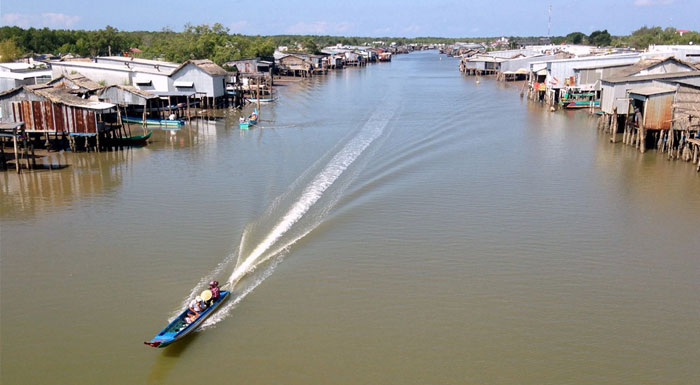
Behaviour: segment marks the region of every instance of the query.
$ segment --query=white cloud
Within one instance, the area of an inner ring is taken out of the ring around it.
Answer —
[[[388,34],[392,32],[392,28],[388,27],[384,27],[382,28],[378,28],[374,30],[374,33],[379,35],[380,34]]]
[[[60,28],[72,28],[80,21],[80,17],[61,13],[52,13],[35,14],[30,14],[10,13],[2,15],[2,25],[9,25],[18,26],[23,28],[32,27],[43,28],[41,27]]]
[[[302,22],[298,23],[291,26],[287,28],[286,32],[292,34],[314,34],[318,35],[327,33],[328,29],[328,23],[324,21],[319,21],[317,22],[308,22],[310,23]]]
[[[664,5],[668,5],[672,4],[676,0],[635,0],[634,5],[640,7],[649,6]]]
[[[42,13],[41,16],[43,22],[45,26],[56,28],[71,28],[80,20],[79,16],[68,15],[61,13]]]
[[[407,33],[417,33],[425,29],[422,27],[424,26],[416,24],[412,24],[403,28],[403,31]]]
[[[340,22],[335,25],[335,30],[338,32],[345,32],[349,30],[353,27],[354,27],[354,24],[349,22]]]
[[[300,22],[290,26],[286,30],[287,33],[294,34],[306,34],[319,35],[335,33],[343,33],[349,31],[356,26],[354,23],[348,22],[338,22],[336,23],[324,21],[317,21],[315,22]]]
[[[24,28],[30,26],[30,21],[28,16],[23,14],[15,13],[8,13],[2,15],[1,20],[3,25],[10,26],[16,26]]]
[[[237,21],[230,24],[229,27],[232,33],[240,33],[248,27],[249,23],[248,21],[242,20],[241,21]]]

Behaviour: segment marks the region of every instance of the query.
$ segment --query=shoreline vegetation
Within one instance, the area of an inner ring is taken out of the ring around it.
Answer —
[[[138,58],[153,59],[157,58],[175,62],[181,62],[192,59],[209,59],[220,65],[226,62],[243,58],[272,56],[276,47],[283,46],[297,47],[301,51],[311,54],[319,53],[320,47],[338,44],[347,45],[371,45],[377,41],[394,42],[398,45],[415,44],[452,44],[462,41],[486,43],[499,37],[466,37],[456,38],[434,37],[352,37],[321,35],[280,35],[256,36],[233,33],[221,24],[217,23],[212,25],[186,25],[181,33],[166,28],[160,31],[122,31],[110,26],[97,30],[75,30],[23,28],[12,26],[0,26],[0,62],[14,61],[28,54],[74,55],[84,57],[109,56],[127,52]],[[673,27],[643,26],[629,35],[613,36],[607,30],[595,31],[588,35],[581,32],[573,32],[563,36],[541,37],[508,37],[509,45],[501,48],[516,48],[520,45],[537,41],[553,44],[585,44],[598,46],[623,47],[642,49],[652,44],[700,44],[700,33],[696,31],[678,30]]]

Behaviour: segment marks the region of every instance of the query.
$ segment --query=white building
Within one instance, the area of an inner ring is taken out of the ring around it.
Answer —
[[[0,92],[6,91],[12,89],[25,85],[42,84],[51,80],[51,70],[45,65],[40,64],[36,65],[24,63],[0,63]]]
[[[168,92],[169,82],[168,77],[172,73],[173,68],[138,67],[127,65],[127,63],[84,61],[50,61],[52,77],[57,78],[63,75],[78,73],[103,85],[133,85],[142,89]]]
[[[91,61],[51,61],[51,75],[55,78],[65,75],[78,73],[99,83],[104,86],[114,85],[133,86],[138,89],[149,91],[160,96],[181,96],[199,94],[203,96],[215,98],[223,96],[225,92],[225,79],[227,72],[210,60],[192,60],[179,64],[161,61],[120,57],[99,57]]]
[[[650,45],[648,48],[648,52],[657,56],[661,55],[664,56],[673,56],[679,59],[696,62],[700,62],[700,45]]]
[[[199,94],[206,94],[206,97],[217,98],[225,95],[225,84],[227,72],[222,68],[210,60],[204,59],[202,60],[191,60],[187,61],[174,70],[170,77],[172,81],[171,86],[171,90],[180,91],[193,91]]]

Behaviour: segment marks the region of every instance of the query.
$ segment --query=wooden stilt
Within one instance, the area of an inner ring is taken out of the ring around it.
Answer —
[[[18,175],[19,174],[21,173],[20,169],[21,169],[19,161],[19,155],[17,139],[17,128],[13,129],[13,138],[14,156],[15,164]]]
[[[24,156],[26,167],[28,170],[32,168],[31,167],[29,156],[29,152],[26,134],[25,135],[22,140],[23,147],[22,152],[24,152]]]
[[[610,125],[610,131],[611,135],[610,142],[615,143],[617,139],[617,131],[618,119],[617,108],[616,105],[613,109],[612,121]]]
[[[32,168],[35,169],[36,169],[36,161],[34,143],[30,144],[31,148],[31,160]]]

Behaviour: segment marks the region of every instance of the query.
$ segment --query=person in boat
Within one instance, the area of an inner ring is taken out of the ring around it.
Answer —
[[[187,318],[188,322],[193,322],[208,306],[204,299],[200,296],[197,296],[194,300],[190,302],[188,309]]]
[[[213,304],[215,301],[219,299],[220,295],[220,291],[219,282],[215,280],[212,280],[209,284],[209,290],[207,291],[211,292],[211,297],[208,302],[209,305]]]

